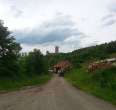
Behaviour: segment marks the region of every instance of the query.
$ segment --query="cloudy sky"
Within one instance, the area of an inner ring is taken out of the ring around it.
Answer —
[[[34,48],[36,48],[40,49],[44,53],[48,50],[51,52],[55,51],[54,50],[54,46],[56,45],[60,46],[60,51],[63,52],[67,52],[80,48],[87,46],[89,46],[111,41],[116,40],[116,0],[0,0],[0,20],[4,20],[5,24],[16,38],[17,42],[21,43],[22,48],[23,47],[22,51],[30,51]]]

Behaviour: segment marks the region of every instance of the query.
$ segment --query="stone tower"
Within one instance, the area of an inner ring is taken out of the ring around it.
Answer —
[[[55,46],[55,53],[59,53],[59,47],[57,46]]]

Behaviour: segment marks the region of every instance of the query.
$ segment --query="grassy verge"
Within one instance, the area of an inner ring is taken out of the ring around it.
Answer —
[[[110,69],[99,70],[93,73],[88,73],[85,68],[81,68],[79,69],[74,69],[69,72],[65,75],[66,80],[67,80],[72,83],[75,87],[79,88],[87,92],[103,99],[112,102],[110,103],[116,104],[116,68],[108,68]]]
[[[27,86],[41,85],[44,84],[51,79],[51,75],[40,75],[42,76],[37,76],[27,77],[23,77],[25,78],[15,80],[11,79],[1,79],[0,82],[0,92],[5,92],[17,90],[24,88]]]

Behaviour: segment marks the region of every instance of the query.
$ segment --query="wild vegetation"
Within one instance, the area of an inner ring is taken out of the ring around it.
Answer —
[[[116,55],[116,41],[113,41],[109,43],[106,43],[99,45],[89,47],[83,48],[76,50],[72,51],[74,52],[65,53],[61,53],[53,55],[50,55],[52,54],[45,56],[48,57],[48,64],[51,66],[55,64],[60,61],[64,60],[68,60],[76,67],[80,67],[82,63],[88,63],[93,62],[99,60],[101,60],[107,58],[115,57]]]
[[[10,77],[15,78],[13,77],[19,76],[19,71],[16,70],[19,70],[19,66],[17,60],[18,62],[19,52],[21,49],[20,45],[17,43],[15,41],[14,37],[10,35],[10,31],[9,33],[8,28],[3,26],[3,22],[1,20],[0,23],[0,77],[3,78]]]
[[[43,83],[50,79],[50,76],[47,71],[47,67],[46,67],[44,59],[45,59],[43,55],[40,51],[36,49],[31,52],[28,54],[24,56],[21,56],[20,53],[21,48],[19,43],[16,42],[14,38],[9,31],[7,27],[5,27],[3,21],[0,21],[0,89],[9,90],[21,88],[22,86],[38,84]]]
[[[106,59],[107,58],[109,58],[116,57],[116,41],[112,41],[112,42],[99,45],[85,48],[73,51],[73,52],[69,54],[68,58],[73,64],[74,65],[73,70],[72,70],[66,74],[65,73],[65,78],[75,86],[96,96],[100,97],[113,103],[116,104],[116,92],[115,94],[116,88],[116,67],[114,66],[106,68],[102,68],[95,70],[97,71],[89,72],[87,71],[88,66],[90,63]]]
[[[114,104],[116,104],[116,91],[115,93],[116,89],[116,67],[114,67],[106,69],[102,69],[98,70],[93,73],[91,73],[87,72],[85,67],[81,67],[83,68],[77,69],[77,68],[72,70],[66,74],[65,75],[66,80],[67,80],[73,85],[78,88],[87,92],[103,99],[111,102]]]

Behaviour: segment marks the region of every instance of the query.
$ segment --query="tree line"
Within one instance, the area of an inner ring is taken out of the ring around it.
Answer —
[[[83,48],[76,50],[73,51],[68,53],[61,53],[53,55],[47,55],[45,56],[49,58],[48,59],[49,65],[53,65],[58,62],[64,60],[68,60],[72,63],[74,67],[80,67],[82,63],[87,63],[92,62],[97,60],[101,60],[103,59],[113,57],[110,55],[115,54],[114,56],[116,57],[116,41],[110,41],[112,42],[102,44],[100,45],[92,46],[84,48]]]
[[[20,44],[16,42],[15,38],[11,34],[7,27],[4,26],[4,22],[2,21],[0,21],[0,78],[11,78],[15,79],[26,76],[27,77],[32,77],[34,75],[39,75],[37,76],[44,74],[48,73],[47,72],[47,66],[45,64],[45,59],[43,55],[40,51],[36,49],[31,52],[30,51],[28,55],[22,56],[20,54],[21,48]]]

